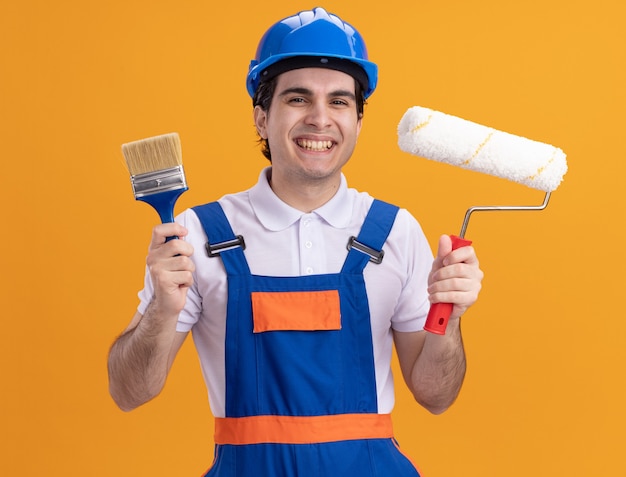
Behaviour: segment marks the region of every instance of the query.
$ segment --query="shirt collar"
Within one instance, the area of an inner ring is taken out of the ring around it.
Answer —
[[[265,228],[274,231],[284,230],[296,222],[303,216],[307,214],[286,204],[272,191],[268,179],[271,169],[271,165],[261,171],[258,182],[249,192],[251,204],[257,217]],[[344,228],[349,225],[353,207],[354,199],[353,195],[348,193],[347,181],[342,172],[340,185],[335,195],[325,204],[311,213],[317,215],[335,228]]]

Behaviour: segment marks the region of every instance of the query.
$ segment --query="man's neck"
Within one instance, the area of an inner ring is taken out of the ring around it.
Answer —
[[[295,209],[308,213],[320,207],[329,201],[338,191],[341,181],[340,174],[334,177],[326,178],[302,180],[293,180],[293,178],[287,178],[273,174],[271,170],[268,179],[270,186],[275,194],[284,202]]]

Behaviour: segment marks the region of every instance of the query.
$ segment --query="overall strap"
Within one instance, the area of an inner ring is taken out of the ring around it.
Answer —
[[[351,237],[348,243],[349,252],[341,272],[359,273],[363,271],[369,261],[379,264],[383,261],[384,252],[382,248],[390,232],[399,208],[394,205],[375,199],[368,212],[358,236],[359,237]]]
[[[243,252],[245,248],[245,243],[243,237],[235,235],[227,218],[220,204],[217,201],[192,208],[198,217],[205,231],[208,241],[206,245],[206,250],[208,257],[212,258],[221,257],[228,275],[251,274]]]

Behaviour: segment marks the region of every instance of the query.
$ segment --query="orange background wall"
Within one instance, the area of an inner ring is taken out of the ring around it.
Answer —
[[[430,416],[412,402],[399,379],[395,418],[398,440],[427,476],[611,476],[624,475],[626,327],[623,310],[626,262],[624,247],[624,111],[626,107],[626,8],[619,0],[535,0],[367,1],[329,0],[323,6],[357,25],[369,43],[370,57],[380,65],[380,86],[368,105],[360,145],[346,171],[350,185],[406,207],[417,216],[434,245],[440,233],[457,233],[466,207],[482,203],[541,203],[542,193],[519,185],[409,156],[397,148],[395,127],[408,106],[422,105],[563,148],[568,155],[569,172],[544,213],[477,214],[468,228],[486,273],[482,297],[463,322],[470,370],[457,405],[441,417]],[[132,317],[142,282],[144,258],[156,215],[148,206],[134,201],[120,150],[123,142],[172,131],[180,132],[190,190],[181,198],[177,210],[252,186],[265,162],[257,149],[244,78],[259,37],[278,18],[315,5],[284,0],[261,3],[145,0],[96,2],[3,1],[0,17],[0,116],[3,220],[0,296],[3,329],[0,335],[0,475],[103,476],[199,476],[212,461],[212,423],[192,343],[187,342],[159,399],[128,415],[118,410],[108,396],[106,370],[107,347]]]

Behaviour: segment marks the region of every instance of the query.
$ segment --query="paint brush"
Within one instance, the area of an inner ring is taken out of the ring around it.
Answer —
[[[176,132],[122,144],[122,149],[131,177],[131,183],[136,200],[140,200],[149,204],[158,212],[162,223],[174,222],[174,206],[180,195],[188,189],[182,163],[182,151],[179,136]],[[168,241],[177,237],[167,237]]]

